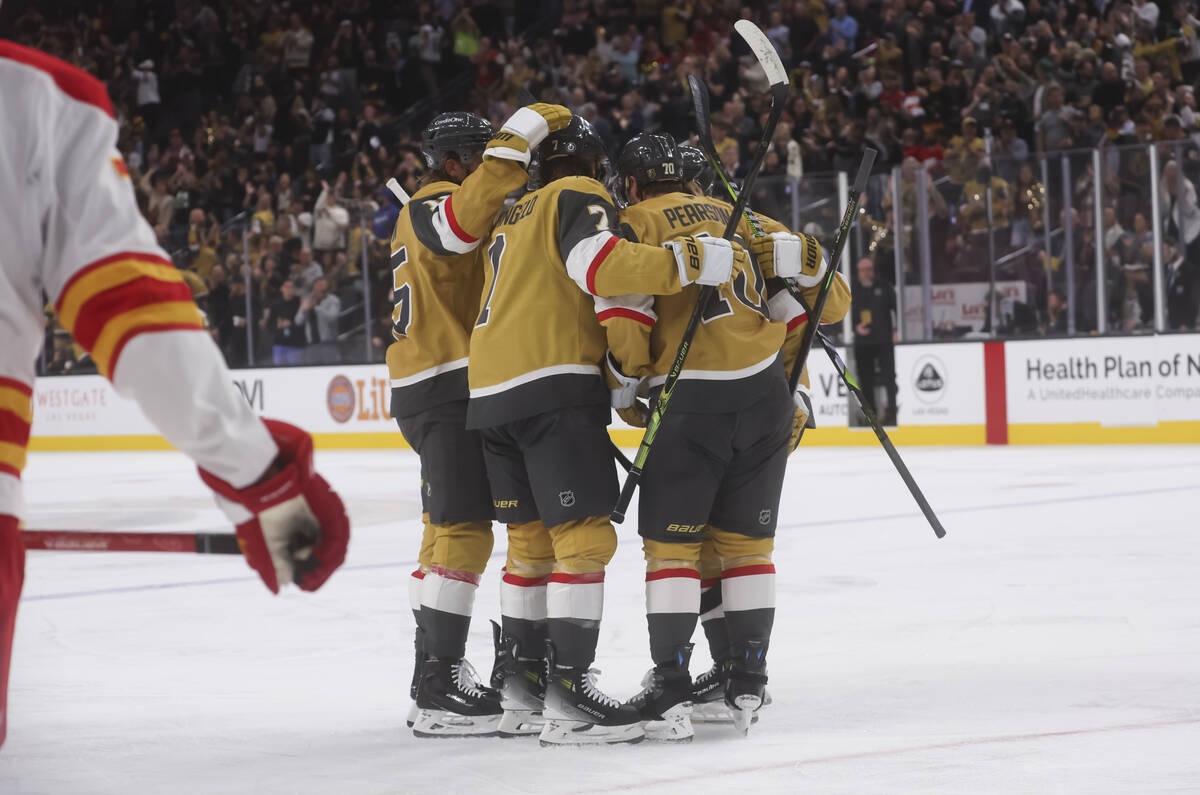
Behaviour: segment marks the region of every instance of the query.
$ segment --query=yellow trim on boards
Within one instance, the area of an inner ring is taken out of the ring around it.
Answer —
[[[1118,444],[1200,444],[1200,421],[1163,421],[1156,425],[1140,426],[1104,426],[1098,423],[1046,424],[1010,424],[1008,430],[1009,444],[1034,445]]]
[[[1156,426],[1110,427],[1094,423],[1056,424],[1022,424],[1009,426],[1009,445],[1153,444],[1200,444],[1200,421],[1161,422]],[[41,436],[31,438],[28,450],[36,452],[57,451],[149,451],[174,449],[162,437],[154,435],[97,435],[93,436]],[[985,444],[986,430],[982,424],[935,426],[912,425],[886,429],[896,446],[968,446]],[[314,433],[316,448],[327,450],[381,449],[410,449],[400,432]],[[870,428],[813,428],[805,432],[804,446],[872,446],[879,444]],[[608,432],[620,448],[635,449],[641,441],[643,431],[615,427]]]
[[[86,436],[40,436],[31,438],[29,450],[38,452],[55,451],[149,451],[174,449],[162,437],[154,435],[90,435]],[[911,426],[889,429],[889,436],[899,445],[976,445],[985,443],[984,425],[963,425],[959,426]],[[350,432],[346,433],[314,433],[314,439],[317,449],[334,450],[367,449],[410,449],[399,432]],[[819,428],[806,431],[804,444],[819,446],[870,446],[878,443],[870,428]],[[619,447],[636,448],[642,439],[642,431],[615,427],[608,432]]]

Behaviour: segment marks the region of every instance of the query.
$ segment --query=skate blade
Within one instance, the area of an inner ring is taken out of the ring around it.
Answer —
[[[633,744],[641,742],[646,738],[640,722],[618,726],[605,726],[579,721],[556,719],[547,719],[539,737],[541,746],[624,744]]]
[[[442,710],[428,709],[420,709],[412,729],[414,736],[422,738],[467,737],[487,737],[496,736],[502,715],[464,716]]]
[[[691,718],[692,723],[713,724],[719,724],[728,725],[734,722],[732,711],[723,701],[711,701],[695,704]],[[752,723],[756,723],[760,716],[755,712],[752,717]]]
[[[678,743],[684,743],[691,742],[695,736],[691,718],[692,708],[690,704],[682,704],[668,709],[661,720],[651,720],[644,722],[643,729],[647,739],[655,742]]]
[[[544,717],[540,711],[527,710],[505,710],[498,727],[498,736],[506,738],[510,738],[539,735],[545,724]]]
[[[752,695],[742,695],[735,698],[735,705],[729,709],[734,725],[744,736],[748,734],[750,728],[756,719],[755,712],[762,706],[763,698]]]

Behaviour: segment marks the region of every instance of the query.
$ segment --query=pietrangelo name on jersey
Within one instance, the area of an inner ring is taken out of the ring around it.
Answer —
[[[532,214],[534,208],[539,197],[536,193],[526,201],[520,201],[502,210],[497,218],[497,225],[512,225]]]
[[[678,226],[691,226],[706,221],[713,221],[722,224],[728,223],[731,212],[719,206],[705,202],[695,202],[666,207],[661,210],[671,229],[675,229]]]

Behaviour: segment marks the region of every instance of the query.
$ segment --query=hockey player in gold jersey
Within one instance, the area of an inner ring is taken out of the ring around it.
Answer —
[[[391,413],[421,461],[421,495],[425,527],[417,568],[410,580],[410,599],[417,621],[415,641],[417,656],[411,692],[414,703],[409,720],[416,736],[477,736],[497,733],[501,717],[499,694],[478,684],[463,658],[475,593],[492,549],[492,508],[478,431],[466,430],[468,341],[478,310],[484,275],[481,244],[509,192],[526,183],[529,153],[545,135],[569,122],[570,112],[562,106],[538,104],[518,110],[495,135],[487,121],[466,111],[440,114],[422,133],[422,152],[430,172],[398,217],[391,244],[394,281],[393,341],[386,354],[392,386]]]
[[[470,341],[468,426],[482,429],[488,477],[498,520],[509,522],[509,548],[502,593],[501,679],[506,710],[527,710],[538,701],[528,685],[546,668],[543,744],[634,742],[643,737],[637,712],[598,691],[592,670],[602,611],[604,571],[616,548],[616,535],[608,517],[619,491],[607,433],[609,395],[600,368],[607,344],[599,318],[608,306],[596,299],[636,292],[672,294],[692,283],[720,285],[748,259],[745,251],[722,240],[681,238],[668,248],[635,244],[615,235],[616,211],[600,179],[605,156],[601,140],[585,121],[576,117],[565,129],[551,134],[539,148],[541,187],[501,212],[486,247],[488,262],[483,301]]]
[[[702,545],[699,566],[701,582],[700,618],[713,661],[711,668],[694,679],[692,697],[692,721],[728,722],[732,716],[724,701],[724,685],[728,675],[729,643],[722,598],[722,566],[711,537],[706,537]],[[775,244],[770,234],[789,232],[787,228],[768,216],[751,212],[753,223],[751,250],[757,249],[768,266],[764,269],[772,319],[786,324],[788,330],[782,351],[785,369],[790,375],[807,322],[807,316],[803,308],[785,289],[780,278],[772,274],[769,264],[774,254],[766,255],[762,248]],[[696,196],[709,196],[713,190],[717,175],[702,151],[696,147],[680,145],[685,191]],[[809,380],[806,367],[799,380],[790,449],[795,450],[805,429],[813,426],[811,402],[808,397]],[[834,280],[831,294],[823,314],[829,318],[845,316],[850,303],[850,291],[845,281],[839,273]],[[810,251],[819,252],[819,243],[801,234],[805,255]],[[809,302],[815,301],[816,287],[811,287],[804,291]]]
[[[804,286],[815,289],[825,272],[817,241],[776,231],[754,241],[755,255],[709,303],[645,468],[641,488],[638,529],[644,540],[648,626],[654,667],[633,703],[647,722],[647,733],[670,741],[692,737],[688,705],[693,695],[688,666],[701,599],[700,561],[705,543],[720,564],[729,651],[724,680],[724,698],[745,727],[764,701],[767,653],[774,613],[774,568],[771,557],[784,471],[798,412],[787,387],[783,352],[791,319],[768,294],[767,277],[795,277]],[[628,142],[618,162],[618,177],[630,202],[620,218],[638,240],[659,245],[683,235],[722,235],[732,207],[724,202],[683,192],[682,161],[672,138],[662,134],[642,134]],[[641,377],[648,377],[652,400],[665,380],[698,295],[693,288],[674,295],[627,297],[622,312],[605,321],[613,346],[607,363],[614,404],[629,421],[641,421],[634,394]],[[748,240],[756,231],[743,219],[737,229]],[[830,321],[838,308],[834,305],[823,318]]]

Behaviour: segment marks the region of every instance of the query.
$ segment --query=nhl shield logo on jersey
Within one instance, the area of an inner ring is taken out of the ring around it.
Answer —
[[[327,408],[332,418],[339,423],[346,423],[351,419],[354,413],[356,399],[354,386],[346,376],[338,375],[331,380],[327,389]]]
[[[772,512],[770,509],[766,509],[759,512],[758,521],[760,525],[767,525],[771,522]]]
[[[570,507],[574,505],[576,500],[573,490],[567,490],[560,492],[558,496],[562,507]]]

